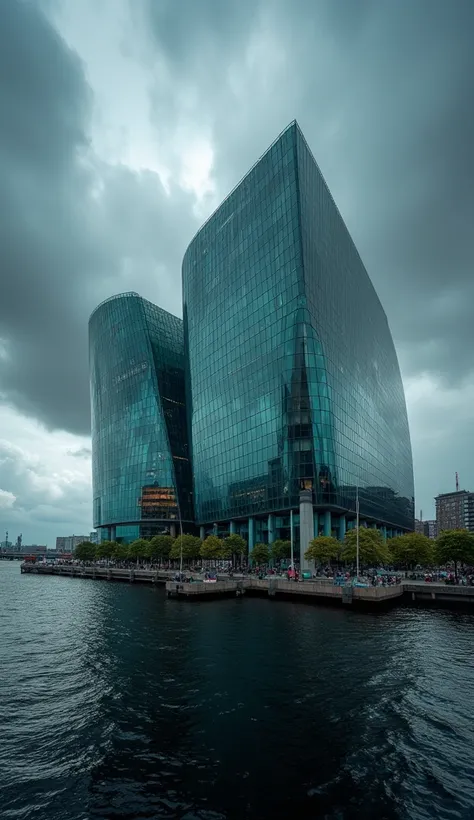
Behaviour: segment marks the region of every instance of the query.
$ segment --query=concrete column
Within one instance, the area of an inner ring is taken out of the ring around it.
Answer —
[[[237,532],[237,526],[235,521],[231,520],[230,523],[230,534],[236,534]]]
[[[252,516],[248,520],[248,543],[249,561],[251,561],[251,554],[255,545],[255,520]]]
[[[387,536],[388,538],[392,538],[393,536],[393,530],[390,528],[388,528],[387,531]]]
[[[367,521],[365,520],[361,520],[360,523],[360,527],[367,528]]]
[[[346,519],[345,515],[340,515],[339,518],[339,540],[342,541],[344,540],[346,531]]]
[[[176,536],[176,525],[175,523],[171,523],[170,526],[170,533],[171,537],[175,538]]]
[[[274,542],[275,538],[275,518],[274,514],[269,514],[268,517],[268,543],[271,544]]]
[[[110,528],[110,539],[111,541],[115,541],[116,539],[116,525],[112,525]]]
[[[310,542],[314,536],[314,519],[312,499],[312,491],[303,489],[300,493],[300,570],[309,569],[311,565],[303,556],[306,551]]]
[[[377,529],[377,525],[376,522],[374,522],[370,525],[372,529]]]
[[[331,536],[332,532],[332,524],[331,511],[325,511],[324,514],[324,535],[327,536]]]
[[[200,536],[199,536],[201,540],[204,540],[205,538],[205,528],[202,524],[200,527]]]
[[[381,529],[382,535],[385,541],[387,540],[387,530],[386,526],[382,526]]]

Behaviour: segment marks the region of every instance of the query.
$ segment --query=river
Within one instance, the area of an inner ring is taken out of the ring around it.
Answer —
[[[453,611],[401,608],[382,614],[368,614],[296,603],[249,598],[197,603],[167,599],[163,589],[49,576],[21,575],[19,563],[0,562],[0,815],[3,820],[82,820],[86,818],[171,818],[213,820],[228,818],[325,818],[329,820],[453,820],[474,818],[474,615]]]

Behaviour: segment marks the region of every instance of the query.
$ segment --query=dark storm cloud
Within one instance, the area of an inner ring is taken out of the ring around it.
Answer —
[[[216,11],[216,1],[156,3],[148,0],[147,28],[153,35],[160,66],[164,59],[177,82],[173,89],[157,80],[152,94],[157,123],[171,110],[178,122],[181,114],[176,102],[187,88],[196,121],[212,132],[215,145],[215,176],[224,195],[279,132],[294,117],[298,118],[351,232],[388,314],[406,376],[427,369],[449,382],[459,382],[472,371],[474,275],[472,270],[474,255],[474,151],[474,51],[472,44],[474,5],[471,0],[424,0],[383,3],[372,0],[293,0],[242,0],[226,3],[227,19]]]
[[[171,138],[183,124],[188,135],[211,133],[215,151],[213,175],[223,196],[291,119],[297,116],[365,262],[387,312],[407,375],[428,368],[458,382],[471,371],[473,276],[473,201],[474,75],[471,33],[474,29],[474,5],[470,0],[381,3],[377,0],[200,0],[148,0],[130,5],[134,17],[146,25],[129,29],[126,46],[150,71],[154,117],[158,134]],[[78,57],[71,52],[40,10],[56,4],[0,0],[0,398],[53,427],[88,433],[87,318],[97,301],[121,290],[137,290],[172,311],[180,311],[180,258],[197,225],[192,213],[192,198],[174,185],[168,197],[155,174],[102,163],[92,153],[89,136],[93,99]]]
[[[0,393],[2,400],[43,421],[46,425],[81,433],[89,432],[89,400],[87,352],[87,318],[97,301],[121,290],[148,288],[147,295],[173,310],[179,309],[179,269],[185,239],[180,243],[175,227],[179,220],[188,235],[195,229],[189,197],[179,192],[168,198],[155,173],[136,174],[126,167],[101,165],[91,151],[88,134],[92,95],[85,80],[82,65],[42,14],[40,5],[20,0],[5,0],[0,3],[0,339]]]

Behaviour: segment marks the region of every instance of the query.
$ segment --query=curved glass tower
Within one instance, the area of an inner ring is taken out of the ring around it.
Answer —
[[[289,535],[289,511],[295,511],[296,537],[301,529],[300,543],[321,532],[341,537],[353,525],[358,494],[362,524],[381,527],[385,535],[413,528],[414,502],[412,455],[404,394],[397,358],[386,317],[362,262],[298,125],[292,122],[199,231],[188,248],[183,263],[184,313],[187,377],[188,427],[192,443],[196,521],[205,529],[215,524],[241,532],[252,543]]]
[[[183,324],[181,320],[133,293],[125,293],[108,299],[96,308],[89,321],[89,345],[92,424],[93,500],[94,526],[101,531],[102,540],[109,538],[127,542],[139,537],[147,537],[168,530],[174,533],[180,517],[184,523],[193,523],[191,475],[186,429],[184,369]]]

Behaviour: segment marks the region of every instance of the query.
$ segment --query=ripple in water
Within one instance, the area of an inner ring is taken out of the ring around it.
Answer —
[[[473,616],[439,610],[399,609],[387,614],[371,615],[261,599],[229,600],[203,604],[169,601],[162,590],[83,580],[21,576],[18,563],[0,563],[0,748],[2,820],[82,820],[86,818],[172,818],[210,820],[225,818],[301,818],[403,820],[472,820],[474,813],[472,696],[474,692]]]

